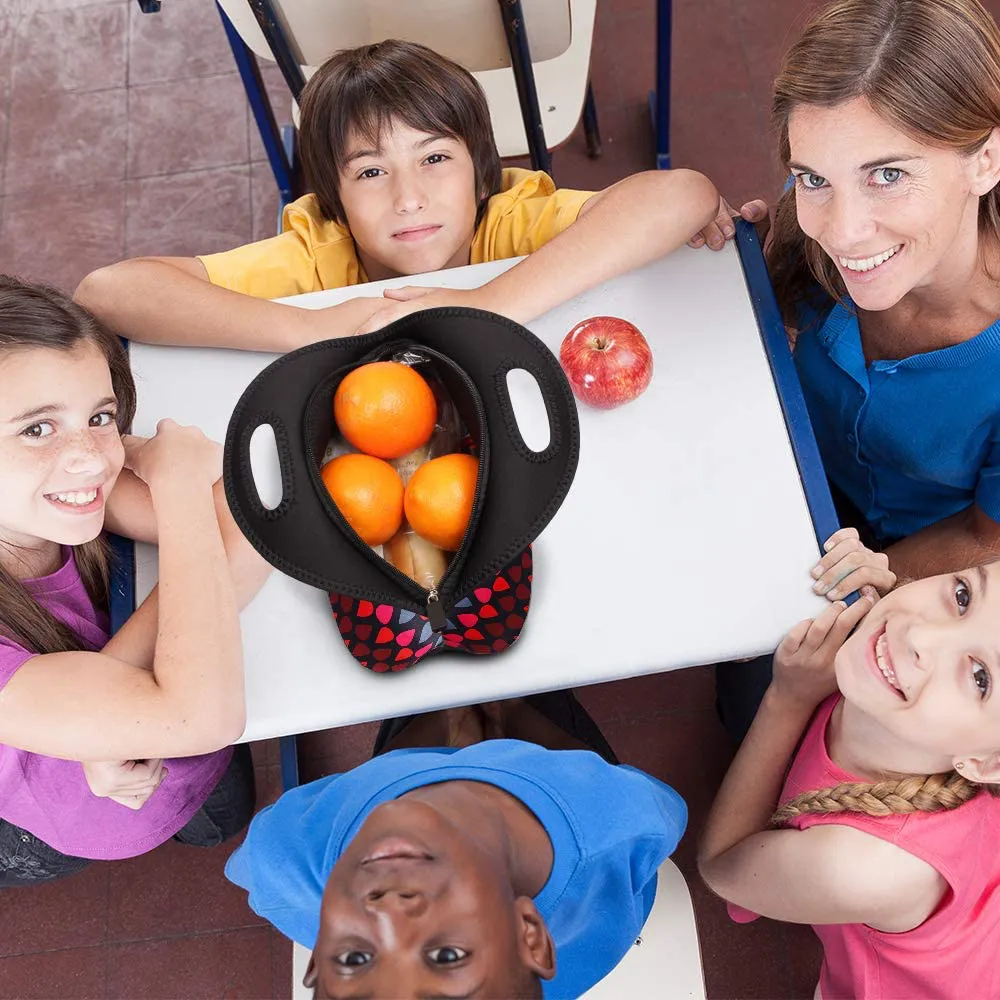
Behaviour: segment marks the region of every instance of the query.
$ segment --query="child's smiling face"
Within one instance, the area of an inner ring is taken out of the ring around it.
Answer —
[[[0,467],[4,484],[0,494],[0,541],[35,550],[47,544],[79,545],[96,537],[102,529],[107,498],[121,470],[125,456],[115,417],[117,406],[107,359],[96,345],[84,341],[71,350],[34,347],[5,352],[0,359]]]
[[[350,140],[344,169],[340,172],[339,193],[348,225],[369,280],[423,273],[467,264],[475,228],[478,203],[474,163],[463,140],[421,132],[394,120],[382,132],[377,146],[355,132]]]
[[[898,589],[879,601],[836,655],[836,680],[847,701],[877,722],[893,741],[936,758],[941,769],[949,768],[953,759],[966,759],[964,774],[974,778],[968,758],[991,759],[1000,747],[1000,599],[1000,561],[982,567],[916,581]]]

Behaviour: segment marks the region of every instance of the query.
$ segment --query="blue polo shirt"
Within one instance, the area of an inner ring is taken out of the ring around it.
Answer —
[[[974,502],[990,517],[1000,522],[1000,320],[964,343],[898,360],[884,360],[866,364],[856,314],[837,303],[828,314],[802,326],[795,348],[795,361],[825,469],[831,481],[855,504],[883,545],[895,541],[966,508]]]
[[[534,901],[556,944],[556,978],[543,984],[545,998],[576,998],[604,977],[628,951],[641,929],[654,901],[657,867],[673,852],[686,826],[686,804],[672,788],[628,765],[612,766],[590,751],[548,750],[516,740],[491,740],[462,749],[406,749],[379,756],[344,774],[330,776],[289,791],[253,819],[245,840],[226,864],[226,877],[249,891],[249,906],[294,941],[312,949],[318,934],[321,895],[334,864],[375,806],[423,786],[450,780],[474,780],[498,786],[525,803],[544,826],[553,845],[554,863],[549,878]]]

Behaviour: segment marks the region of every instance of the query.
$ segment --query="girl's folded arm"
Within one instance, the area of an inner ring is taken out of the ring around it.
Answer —
[[[751,835],[718,856],[700,861],[700,870],[709,887],[726,900],[763,916],[790,922],[816,924],[865,923],[880,931],[898,933],[908,931],[922,923],[937,908],[948,886],[933,866],[885,840],[846,826],[834,824],[803,829],[768,830]]]
[[[162,682],[154,672],[102,652],[72,651],[34,656],[25,662],[0,691],[0,744],[48,756],[81,761],[98,761],[176,757],[210,752],[229,745],[240,737],[246,721],[241,685],[234,686],[231,697],[210,705],[211,685],[174,678]],[[220,670],[220,664],[207,661],[212,652],[206,650],[205,662],[185,663],[184,675],[205,676]],[[140,640],[131,653],[154,644]],[[173,664],[163,664],[162,676],[167,677]],[[151,620],[155,629],[155,608]]]

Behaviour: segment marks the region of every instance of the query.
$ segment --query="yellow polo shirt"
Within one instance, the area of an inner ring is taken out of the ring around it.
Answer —
[[[345,226],[322,217],[315,196],[310,193],[285,207],[280,235],[225,252],[200,257],[212,283],[253,296],[270,299],[367,282],[350,232]],[[516,168],[503,169],[502,190],[491,198],[471,244],[470,264],[530,254],[572,224],[593,192],[557,189],[548,174]]]

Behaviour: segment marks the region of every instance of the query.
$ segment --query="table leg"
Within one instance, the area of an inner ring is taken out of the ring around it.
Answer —
[[[650,94],[650,107],[656,147],[656,169],[669,169],[671,162],[669,134],[670,124],[670,103],[672,20],[672,0],[657,0],[656,59],[656,90]]]

